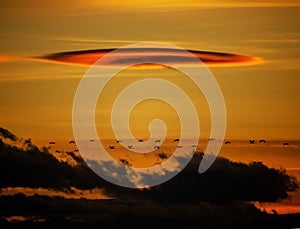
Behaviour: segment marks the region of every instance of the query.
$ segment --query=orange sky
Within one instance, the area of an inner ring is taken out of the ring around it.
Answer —
[[[264,63],[250,66],[232,66],[225,68],[214,66],[209,67],[221,87],[227,108],[227,138],[247,139],[254,137],[273,139],[299,139],[300,120],[299,122],[300,109],[296,105],[300,102],[299,89],[299,62],[298,51],[299,35],[298,28],[299,14],[298,1],[212,1],[208,4],[204,1],[186,1],[183,8],[180,1],[163,1],[138,3],[132,0],[125,4],[118,1],[107,2],[95,1],[78,1],[71,4],[67,1],[62,4],[57,1],[41,5],[29,0],[24,7],[20,1],[1,3],[1,38],[0,53],[1,59],[0,88],[2,99],[0,125],[18,133],[35,138],[72,138],[71,113],[73,100],[79,80],[87,70],[87,66],[66,65],[18,59],[8,62],[3,60],[7,57],[30,57],[62,52],[97,49],[115,48],[139,41],[154,41],[171,43],[186,49],[230,53],[263,58]]]
[[[1,68],[0,77],[0,126],[8,129],[20,136],[27,137],[43,141],[73,139],[72,124],[72,106],[75,93],[80,80],[88,69],[89,65],[67,64],[59,64],[48,60],[38,61],[34,58],[56,53],[100,49],[111,49],[141,41],[151,41],[170,43],[189,50],[195,50],[237,54],[253,57],[260,57],[264,62],[256,65],[227,66],[207,65],[219,84],[225,100],[227,113],[227,124],[226,139],[244,139],[291,140],[300,139],[300,80],[299,76],[300,64],[299,48],[300,36],[299,28],[300,14],[300,1],[223,1],[219,0],[207,1],[172,1],[168,0],[152,1],[98,1],[94,0],[52,1],[42,4],[32,0],[25,1],[17,0],[0,2],[0,64]],[[198,111],[201,124],[201,136],[204,140],[209,136],[210,126],[210,114],[206,103],[201,93],[194,91],[195,87],[177,72],[171,69],[137,70],[128,69],[116,77],[101,97],[107,100],[98,106],[108,108],[116,94],[124,86],[140,77],[164,77],[183,87],[200,107]],[[133,127],[136,135],[148,135],[146,122],[155,114],[164,117],[171,117],[169,121],[172,131],[172,111],[160,103],[160,111],[146,111],[142,103],[133,114],[132,121],[137,120]],[[98,108],[96,120],[107,115],[107,110]],[[96,121],[100,130],[108,128],[107,122]],[[274,163],[283,161],[278,152],[274,157]],[[299,162],[298,158],[290,154],[289,161]],[[72,63],[78,63],[78,59],[71,59]],[[92,56],[92,62],[99,56]],[[258,159],[262,154],[256,154]],[[84,55],[84,62],[88,61]],[[150,106],[157,107],[157,103]],[[234,157],[235,151],[230,155]]]

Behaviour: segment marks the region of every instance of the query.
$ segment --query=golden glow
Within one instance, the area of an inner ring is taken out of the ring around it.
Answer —
[[[181,9],[179,10],[186,9],[209,8],[219,8],[242,7],[285,7],[300,6],[300,2],[298,1],[250,1],[244,0],[246,1],[230,0],[226,1],[222,0],[213,0],[209,1],[203,0],[189,0],[185,1],[177,0],[155,0],[153,1],[149,0],[145,0],[141,1],[135,0],[124,1],[120,0],[112,0],[107,4],[101,1],[94,0],[90,0],[88,3],[92,6],[98,7],[102,6],[103,7],[117,7],[121,9],[132,10],[166,10]]]
[[[121,1],[123,0],[113,0],[109,1],[99,0],[72,0],[74,1],[68,0],[62,1],[54,0],[45,4],[40,4],[33,0],[29,0],[24,4],[17,4],[21,1],[9,1],[1,5],[1,13],[3,16],[12,15],[17,15],[20,17],[39,17],[69,15],[86,15],[98,13],[103,10],[103,14],[118,14],[115,12],[137,12],[142,11],[146,12],[157,11],[176,11],[200,9],[217,8],[249,7],[295,7],[300,6],[299,1],[284,1],[272,0],[268,1],[232,0],[213,0],[209,1],[203,0],[189,0],[185,1],[175,0],[153,0],[155,1],[145,0],[141,1],[135,0]]]
[[[111,124],[111,112],[113,104],[117,97],[123,89],[135,82],[149,77],[154,78],[167,80],[181,87],[194,103],[198,111],[198,117],[201,123],[201,134],[206,135],[210,130],[210,112],[206,101],[202,93],[192,81],[184,75],[176,70],[169,68],[152,69],[152,71],[136,71],[135,67],[130,67],[116,75],[114,78],[109,81],[99,97],[96,112],[96,124],[99,137],[105,146],[115,145],[118,150],[108,150],[113,158],[117,160],[124,159],[128,160],[133,167],[148,167],[153,165],[166,159],[156,156],[160,153],[164,153],[168,158],[174,151],[178,144],[173,142],[173,138],[180,138],[180,121],[176,112],[171,106],[162,101],[154,100],[145,100],[135,106],[130,115],[129,123],[131,131],[136,138],[146,140],[150,137],[148,126],[153,119],[161,119],[165,124],[167,129],[166,142],[163,142],[160,148],[147,154],[135,153],[115,143],[117,140],[113,132]],[[173,96],[177,99],[177,94]]]
[[[17,187],[9,187],[5,188],[1,188],[0,191],[1,195],[3,195],[7,196],[19,194],[21,193],[27,196],[31,196],[38,195],[53,197],[62,197],[68,199],[81,199],[81,198],[93,200],[106,199],[110,199],[112,198],[105,195],[104,195],[102,190],[98,188],[83,190],[73,187],[70,188],[70,191],[66,190],[67,191],[61,191],[52,189],[42,188]]]

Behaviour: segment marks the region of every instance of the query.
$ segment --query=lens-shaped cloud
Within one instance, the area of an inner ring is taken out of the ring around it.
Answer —
[[[132,63],[140,62],[144,62],[143,60],[146,56],[149,62],[149,56],[156,60],[160,59],[167,61],[171,64],[185,65],[196,64],[194,59],[186,55],[186,52],[177,49],[165,48],[150,48],[146,47],[144,48],[125,48],[120,51],[120,57],[106,58],[105,62],[101,62],[102,65],[128,65]],[[95,50],[87,50],[64,52],[55,53],[42,56],[36,59],[47,61],[51,61],[70,64],[89,65],[95,64],[97,60],[105,55],[115,49],[97,49]],[[206,64],[209,65],[225,66],[230,65],[248,65],[257,64],[263,61],[261,58],[236,54],[225,53],[219,52],[201,51],[193,50],[187,50],[192,53],[199,59]],[[148,66],[147,63],[140,66]],[[154,64],[148,64],[152,66]]]

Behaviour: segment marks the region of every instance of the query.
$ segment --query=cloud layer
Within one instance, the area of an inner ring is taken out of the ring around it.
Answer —
[[[294,191],[299,187],[295,178],[287,174],[285,170],[274,169],[266,166],[260,162],[254,162],[249,164],[234,162],[224,158],[219,157],[208,171],[202,174],[198,174],[198,167],[201,160],[203,160],[203,153],[195,153],[194,156],[187,166],[176,176],[163,184],[146,189],[133,189],[116,186],[104,180],[95,174],[85,163],[80,156],[76,156],[77,165],[73,165],[58,159],[51,154],[47,148],[40,149],[29,141],[25,142],[24,148],[20,148],[4,143],[0,138],[0,174],[7,174],[0,179],[0,188],[16,187],[45,188],[60,190],[71,189],[73,187],[80,189],[90,189],[99,188],[103,189],[107,196],[124,199],[132,198],[149,199],[173,202],[191,202],[206,201],[215,202],[248,201],[273,202],[282,199],[286,199],[289,197],[288,192]],[[124,170],[124,177],[132,175]],[[7,130],[10,135],[14,135]]]
[[[113,228],[122,226],[135,228],[143,225],[143,228],[152,228],[157,225],[161,227],[198,228],[268,228],[292,228],[297,226],[297,218],[299,214],[284,216],[263,212],[248,201],[272,202],[289,197],[288,193],[298,188],[297,181],[287,174],[285,170],[272,169],[259,162],[255,162],[248,164],[233,162],[227,159],[219,157],[205,174],[199,174],[197,169],[200,161],[203,160],[203,154],[197,153],[183,171],[172,179],[160,185],[145,189],[133,189],[116,186],[105,181],[99,177],[89,169],[81,158],[77,157],[77,165],[71,165],[54,157],[46,148],[40,149],[30,141],[26,141],[23,147],[18,147],[4,142],[0,139],[0,206],[0,227],[14,226],[17,222],[18,226],[24,225],[56,227],[77,225],[78,226],[99,226]],[[6,136],[16,136],[5,129]]]

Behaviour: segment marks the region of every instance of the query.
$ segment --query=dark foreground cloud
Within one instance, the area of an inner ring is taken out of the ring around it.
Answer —
[[[246,229],[261,228],[295,228],[299,225],[298,221],[300,214],[281,215],[269,214],[260,211],[251,204],[243,202],[237,202],[222,204],[216,204],[208,202],[198,202],[197,204],[179,203],[163,203],[153,200],[105,200],[98,201],[82,199],[77,200],[73,199],[55,198],[44,196],[34,196],[30,197],[20,194],[13,196],[2,196],[0,199],[0,224],[2,228],[27,226],[31,228],[59,228],[65,226],[81,226],[89,228],[118,228],[122,227],[129,228],[189,228],[193,229],[200,228],[210,229],[217,228],[242,228]],[[19,218],[23,222],[17,221]],[[11,221],[15,218],[16,222]]]
[[[186,55],[186,51],[176,49],[166,48],[123,48],[118,50],[118,55],[111,58],[107,58],[102,64],[107,65],[128,65],[137,62],[155,62],[158,60],[162,60],[168,63],[173,64],[194,64],[195,60],[189,56]],[[39,57],[37,59],[56,62],[73,64],[92,65],[100,58],[116,49],[97,49],[95,50],[86,50],[74,51],[55,53]],[[211,65],[230,65],[234,64],[243,65],[256,64],[262,61],[260,58],[236,54],[225,53],[219,52],[201,51],[195,50],[187,50],[191,53],[195,55],[195,57],[199,59],[206,64]]]
[[[60,161],[49,152],[47,148],[40,149],[36,146],[29,142],[25,148],[20,148],[4,143],[0,138],[0,172],[1,176],[0,183],[0,188],[9,187],[27,187],[36,188],[40,187],[57,189],[61,190],[72,186],[84,189],[93,188],[97,186],[102,186],[101,180],[89,169],[85,165],[81,158],[77,157],[78,162],[77,166],[72,166],[66,162]]]
[[[259,162],[253,162],[248,164],[233,162],[227,159],[219,157],[205,174],[198,174],[199,161],[203,160],[203,154],[197,153],[183,171],[172,179],[160,185],[147,189],[132,189],[119,187],[104,181],[88,168],[83,160],[77,155],[77,165],[71,165],[56,158],[45,148],[40,149],[32,144],[22,148],[11,145],[0,140],[0,189],[0,225],[6,226],[15,225],[14,221],[21,220],[18,225],[27,225],[31,226],[53,228],[53,226],[93,226],[109,228],[125,226],[149,228],[158,227],[191,228],[289,228],[297,227],[297,214],[287,216],[266,213],[255,207],[252,201],[271,202],[288,198],[290,192],[295,191],[298,187],[296,179],[288,175],[285,170],[281,170],[270,168]],[[86,198],[84,189],[91,196],[93,190],[104,190],[104,194],[114,198],[106,200]],[[52,193],[56,190],[69,190],[70,197],[66,197],[67,191],[60,195]],[[82,192],[81,198],[71,197],[77,191]],[[39,191],[28,195],[32,190]]]
[[[8,130],[4,128],[0,127],[0,137],[2,137],[6,139],[13,140],[11,141],[16,141],[17,139],[17,137],[12,133]]]
[[[188,165],[177,176],[161,185],[142,190],[127,190],[123,188],[114,187],[110,192],[114,192],[120,198],[128,198],[129,195],[133,198],[152,199],[168,202],[173,202],[196,203],[200,201],[206,201],[218,203],[223,203],[235,201],[248,201],[271,202],[275,202],[282,199],[286,199],[289,197],[288,193],[298,189],[298,184],[296,178],[287,174],[285,170],[270,168],[260,162],[253,162],[249,164],[233,162],[225,158],[218,157],[207,173],[199,174],[197,169],[201,160],[203,160],[203,154],[196,153]]]
[[[95,174],[86,164],[80,156],[76,156],[73,152],[67,152],[65,156],[71,155],[76,158],[77,164],[73,165],[59,160],[44,147],[41,149],[31,143],[26,147],[21,148],[5,143],[0,138],[0,172],[1,176],[0,183],[0,188],[12,187],[51,188],[62,190],[69,187],[74,187],[82,189],[102,188],[106,190],[106,194],[118,198],[129,198],[154,199],[164,201],[191,202],[203,201],[218,202],[241,201],[250,201],[273,202],[282,199],[288,198],[288,192],[294,191],[298,188],[297,179],[287,174],[285,170],[270,168],[260,162],[253,162],[249,164],[238,162],[233,162],[225,158],[219,157],[214,163],[208,171],[202,174],[198,174],[198,167],[203,157],[203,153],[196,153],[187,166],[176,176],[163,184],[146,189],[136,189],[126,188],[114,185],[104,180]]]

